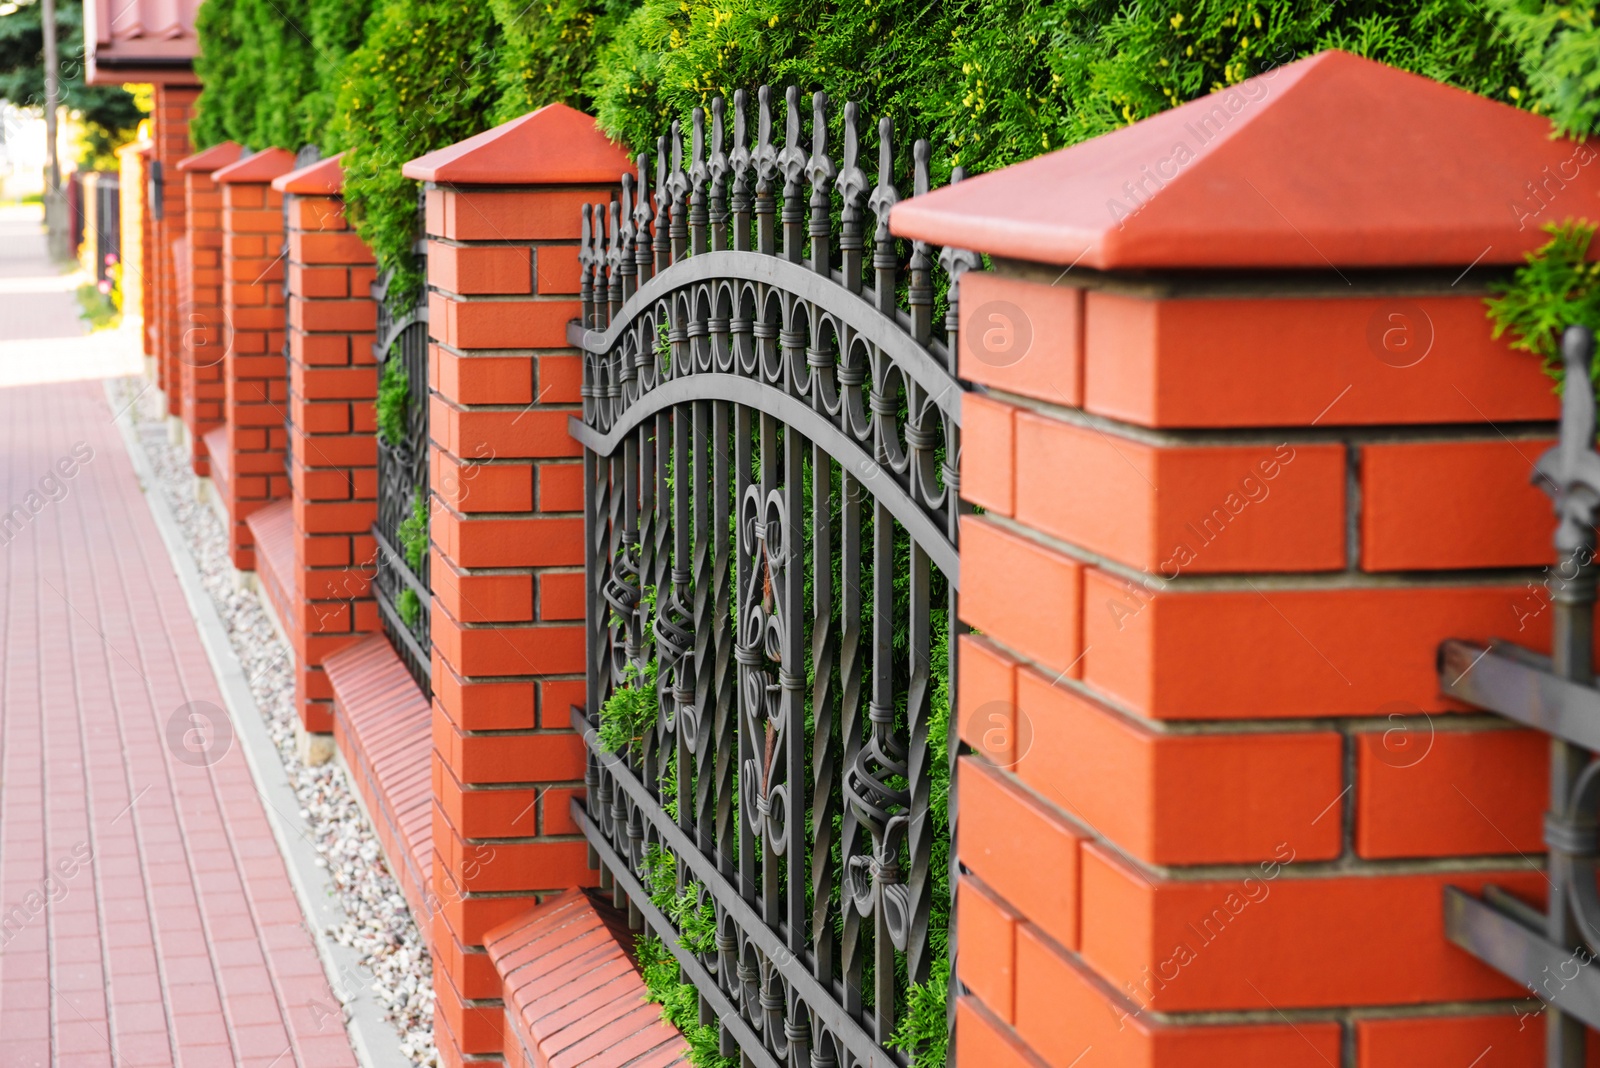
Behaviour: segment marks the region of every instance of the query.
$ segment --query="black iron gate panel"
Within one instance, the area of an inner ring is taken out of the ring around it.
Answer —
[[[431,657],[430,618],[432,604],[428,557],[429,471],[428,363],[429,339],[427,294],[425,289],[408,310],[396,315],[387,298],[394,274],[388,271],[372,288],[378,307],[377,339],[372,349],[380,367],[378,450],[378,514],[372,532],[377,544],[373,587],[384,630],[424,693],[430,693]]]
[[[1548,904],[1543,912],[1499,887],[1487,886],[1480,898],[1453,887],[1445,890],[1446,934],[1455,943],[1513,979],[1545,1003],[1546,1068],[1582,1068],[1586,1063],[1587,1028],[1600,1028],[1600,975],[1593,966],[1600,952],[1600,829],[1600,759],[1600,691],[1594,687],[1593,658],[1596,590],[1595,525],[1600,504],[1600,455],[1596,451],[1596,405],[1591,373],[1594,340],[1588,329],[1570,326],[1562,339],[1565,371],[1559,442],[1539,459],[1532,479],[1553,498],[1558,522],[1554,539],[1555,557],[1546,582],[1552,613],[1552,657],[1543,657],[1508,643],[1494,642],[1486,647],[1452,639],[1439,648],[1439,678],[1443,693],[1551,735],[1550,807],[1546,817]]]
[[[802,143],[800,98],[789,89],[784,144],[774,143],[767,89],[760,90],[755,144],[749,143],[743,92],[732,99],[732,145],[725,148],[723,100],[714,100],[708,141],[705,112],[695,109],[688,160],[677,123],[658,143],[652,194],[644,154],[611,203],[584,208],[582,322],[568,336],[584,352],[583,415],[570,428],[585,448],[588,704],[573,717],[588,746],[587,797],[573,806],[607,886],[671,952],[698,993],[701,1024],[717,1024],[720,1051],[755,1065],[891,1065],[909,1058],[886,1048],[907,1013],[907,996],[945,961],[949,881],[949,764],[959,507],[957,481],[962,392],[954,374],[956,284],[935,337],[935,253],[921,241],[898,245],[886,228],[895,193],[891,123],[880,122],[876,186],[858,165],[857,105],[844,110],[842,167],[828,155],[826,97],[811,99],[811,139]],[[917,142],[909,170],[918,193],[928,188],[928,144]],[[937,257],[952,280],[978,259],[953,248]]]

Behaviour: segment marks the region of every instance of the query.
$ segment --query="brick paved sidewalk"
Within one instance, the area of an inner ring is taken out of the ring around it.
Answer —
[[[327,1012],[327,985],[243,754],[203,731],[205,708],[223,700],[98,381],[0,387],[0,856],[0,1067],[45,1065],[352,1065],[356,1062],[340,1020]],[[11,301],[42,297],[0,292],[0,342],[20,339],[18,323],[39,323],[40,309],[14,316]],[[15,246],[9,246],[2,274],[17,276]]]

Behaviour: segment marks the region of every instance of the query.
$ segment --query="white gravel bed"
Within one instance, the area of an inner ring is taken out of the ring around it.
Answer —
[[[307,768],[295,754],[293,658],[255,594],[235,588],[225,528],[213,507],[197,499],[195,478],[181,447],[169,443],[166,421],[154,389],[146,389],[132,405],[137,437],[158,477],[158,487],[182,530],[206,588],[224,622],[289,777],[319,855],[317,864],[330,870],[346,920],[325,932],[338,943],[360,954],[359,974],[338,977],[332,991],[343,1000],[362,987],[370,988],[400,1036],[400,1047],[414,1065],[435,1068],[438,1059],[433,1037],[433,981],[431,960],[397,881],[389,871],[376,836],[338,763]],[[115,390],[126,404],[144,384],[143,379],[118,379]]]

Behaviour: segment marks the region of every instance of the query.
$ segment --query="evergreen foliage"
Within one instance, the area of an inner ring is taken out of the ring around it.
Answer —
[[[1593,223],[1583,220],[1545,226],[1551,240],[1527,257],[1527,263],[1516,271],[1510,282],[1496,287],[1497,296],[1487,302],[1495,339],[1510,333],[1512,348],[1540,356],[1545,372],[1559,384],[1565,375],[1559,349],[1561,336],[1568,325],[1583,325],[1600,335],[1600,263],[1590,261],[1590,248],[1597,229]]]
[[[134,140],[138,125],[147,115],[148,107],[125,87],[86,84],[82,5],[64,1],[56,5],[58,59],[57,72],[61,104],[83,125],[84,134],[79,144],[79,166],[97,169],[116,169],[115,149]],[[45,96],[42,7],[38,0],[14,0],[0,4],[0,98],[16,107],[42,112]]]

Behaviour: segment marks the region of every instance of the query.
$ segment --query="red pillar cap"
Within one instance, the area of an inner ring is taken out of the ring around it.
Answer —
[[[281,148],[269,148],[217,170],[213,175],[213,179],[220,184],[249,183],[266,183],[293,170],[295,157],[293,153]]]
[[[1549,119],[1347,53],[1331,50],[1271,71],[1096,139],[905,201],[894,207],[889,228],[897,235],[1031,261],[1103,269],[1404,267],[1514,264],[1545,241],[1544,222],[1595,212],[1600,175],[1595,148],[1553,136]]]
[[[457,143],[409,161],[401,169],[405,177],[416,180],[460,185],[481,184],[511,185],[615,182],[632,169],[627,152],[600,132],[593,117],[557,102]]]
[[[279,176],[271,181],[271,185],[276,191],[301,195],[338,195],[342,194],[343,172],[340,161],[345,153],[341,153]]]
[[[237,161],[243,153],[244,147],[233,141],[225,141],[179,160],[175,165],[176,169],[183,172],[206,174],[227,166]]]

